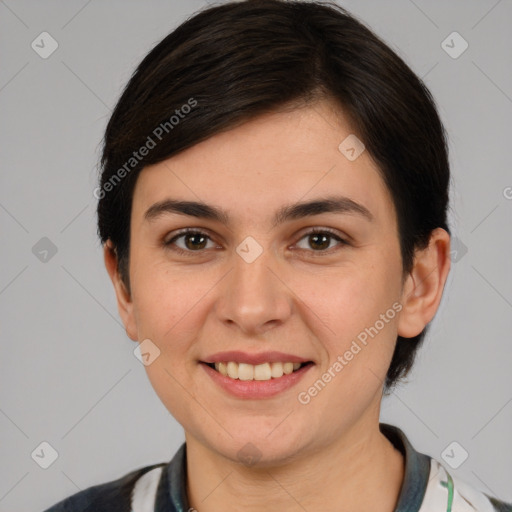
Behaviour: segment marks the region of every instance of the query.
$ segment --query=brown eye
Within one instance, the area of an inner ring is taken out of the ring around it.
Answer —
[[[332,248],[331,243],[333,239],[339,242],[338,246],[339,245],[348,245],[348,243],[336,234],[329,230],[325,229],[315,229],[305,234],[300,240],[309,239],[307,243],[308,247],[303,247],[300,249],[307,250],[313,249],[313,252],[328,252],[328,249]]]
[[[185,253],[202,252],[202,250],[206,248],[206,244],[210,237],[201,231],[191,230],[185,230],[180,233],[168,241],[164,243],[165,247],[180,253]],[[176,245],[176,241],[181,239],[183,239],[183,246]]]

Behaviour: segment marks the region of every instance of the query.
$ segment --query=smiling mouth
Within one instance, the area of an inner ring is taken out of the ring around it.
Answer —
[[[252,380],[265,381],[279,379],[284,375],[288,375],[293,373],[305,366],[313,364],[311,360],[304,363],[280,362],[264,363],[255,365],[244,363],[239,363],[232,361],[226,362],[212,363],[204,363],[224,376],[236,380],[248,381]]]

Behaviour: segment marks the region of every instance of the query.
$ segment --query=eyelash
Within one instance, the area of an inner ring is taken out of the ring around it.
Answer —
[[[166,249],[169,249],[178,254],[188,256],[192,256],[196,253],[203,253],[205,249],[194,251],[182,249],[174,245],[175,241],[188,235],[204,235],[207,239],[212,240],[205,232],[193,229],[184,229],[171,239],[163,244]],[[339,242],[341,246],[349,245],[349,243],[338,235],[334,231],[327,228],[314,228],[303,234],[299,240],[299,241],[309,236],[317,234],[325,234]],[[309,251],[306,249],[301,249],[299,250],[311,252],[314,257],[318,256],[329,255],[332,253],[332,249],[320,250],[315,251],[313,250]],[[319,253],[321,254],[314,254]]]

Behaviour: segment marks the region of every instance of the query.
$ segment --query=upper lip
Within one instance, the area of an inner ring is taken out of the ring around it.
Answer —
[[[241,351],[224,351],[222,352],[218,352],[205,358],[203,362],[209,363],[226,362],[233,361],[239,363],[245,363],[255,365],[261,364],[267,362],[283,362],[304,363],[310,361],[310,360],[294,355],[276,351],[270,351],[253,354]]]

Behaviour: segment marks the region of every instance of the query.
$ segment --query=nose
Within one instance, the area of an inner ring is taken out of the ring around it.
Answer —
[[[235,326],[246,335],[253,336],[263,333],[284,323],[290,317],[293,306],[292,299],[293,295],[279,274],[278,263],[272,251],[264,247],[262,251],[254,260],[249,259],[239,246],[240,252],[234,251],[232,257],[232,269],[223,281],[217,301],[217,313],[222,321],[229,324],[231,328]]]

